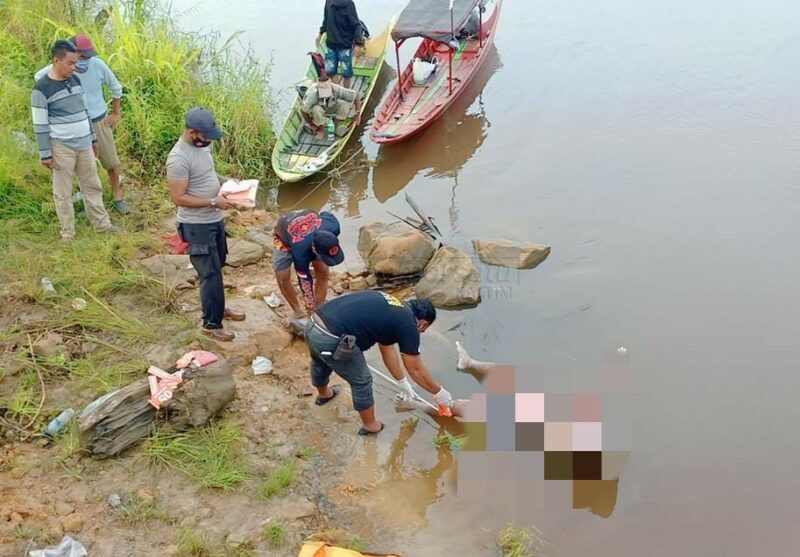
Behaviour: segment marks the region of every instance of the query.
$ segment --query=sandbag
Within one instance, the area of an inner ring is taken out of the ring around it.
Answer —
[[[174,397],[169,405],[158,411],[150,404],[150,388],[146,376],[116,391],[103,396],[86,407],[78,419],[83,447],[96,458],[107,458],[116,455],[150,435],[158,422],[168,423],[171,427],[180,430],[201,426],[233,400],[235,393],[235,382],[229,366],[224,359],[220,358],[215,362],[205,367],[188,372],[184,377],[185,381],[175,390]]]
[[[225,360],[220,357],[218,361],[192,373],[191,378],[176,392],[175,397],[168,409],[166,418],[172,427],[181,430],[205,425],[209,420],[235,398],[236,385],[230,367]]]

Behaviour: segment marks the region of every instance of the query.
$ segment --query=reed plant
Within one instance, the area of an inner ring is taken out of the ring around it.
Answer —
[[[235,489],[247,476],[247,463],[240,430],[230,419],[222,419],[214,422],[203,428],[182,432],[158,431],[150,437],[145,446],[145,454],[150,463],[157,466],[165,466],[178,470],[207,487],[217,488],[227,491]]]
[[[268,65],[257,59],[236,35],[223,42],[217,34],[186,33],[179,30],[169,9],[157,2],[136,1],[52,0],[4,0],[0,5],[0,87],[4,93],[0,98],[0,248],[6,247],[10,238],[22,232],[54,234],[56,221],[47,171],[39,164],[30,121],[30,93],[35,72],[49,63],[49,48],[55,40],[81,33],[90,34],[100,56],[109,64],[123,85],[123,118],[115,132],[125,174],[137,184],[144,209],[138,216],[149,226],[156,224],[147,218],[171,208],[162,176],[167,155],[183,129],[183,115],[191,106],[202,105],[212,110],[225,134],[216,147],[216,160],[220,173],[259,178],[266,184],[273,180],[269,159],[275,139],[270,117],[272,105],[268,95]]]
[[[543,550],[547,544],[541,532],[536,527],[519,527],[514,524],[508,524],[498,532],[496,543],[498,549],[501,557],[543,557]]]

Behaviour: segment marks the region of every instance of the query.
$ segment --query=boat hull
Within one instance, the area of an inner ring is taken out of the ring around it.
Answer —
[[[467,87],[483,64],[492,45],[497,24],[502,6],[502,0],[498,0],[489,19],[484,22],[482,47],[478,39],[462,42],[453,59],[453,81],[451,93],[449,79],[449,63],[450,47],[428,39],[422,42],[409,63],[385,100],[378,109],[370,135],[371,140],[377,143],[388,144],[402,141],[422,131],[440,116],[458,97]],[[413,58],[428,58],[433,56],[439,60],[436,70],[422,85],[416,85],[413,81]]]
[[[298,95],[276,140],[272,155],[272,165],[275,173],[283,182],[297,182],[322,171],[333,163],[342,151],[356,128],[350,121],[342,122],[349,128],[346,134],[331,141],[325,139],[319,140],[306,130],[301,112],[302,101]],[[384,60],[386,49],[396,16],[381,33],[365,43],[365,55],[353,61],[354,78],[351,87],[362,95],[362,116],[374,88]],[[317,79],[313,65],[310,64],[305,77],[313,81]],[[320,48],[324,55],[324,39]]]

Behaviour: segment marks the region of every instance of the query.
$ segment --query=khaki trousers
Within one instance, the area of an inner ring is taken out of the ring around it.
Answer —
[[[87,218],[96,231],[105,231],[111,228],[112,224],[103,202],[102,193],[102,186],[98,175],[95,156],[92,149],[77,151],[56,140],[52,140],[51,145],[53,157],[52,182],[54,202],[60,225],[61,238],[70,239],[75,236],[75,226],[74,211],[72,199],[72,189],[73,179],[77,176],[80,190],[83,195]]]
[[[328,117],[332,115],[335,120],[343,120],[355,116],[354,103],[348,102],[340,99],[336,101],[334,108],[326,113],[325,109],[319,104],[313,106],[311,110],[311,117],[315,125],[323,127],[327,125]]]
[[[120,166],[120,162],[114,137],[112,128],[106,125],[104,119],[91,124],[92,129],[97,138],[98,156],[102,167],[107,170],[115,169]]]

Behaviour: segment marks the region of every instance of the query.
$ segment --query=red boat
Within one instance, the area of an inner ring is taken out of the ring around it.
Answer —
[[[413,59],[404,70],[387,98],[377,110],[370,136],[375,143],[393,143],[401,141],[422,130],[442,114],[468,85],[485,59],[493,40],[503,0],[496,0],[490,17],[484,22],[485,4],[484,0],[450,0],[449,4],[444,0],[411,0],[401,14],[392,34],[395,44],[397,67],[400,68],[399,49],[408,38],[424,37],[413,58],[434,64],[432,73],[415,82],[414,67]],[[477,28],[462,39],[464,29],[471,25]]]

